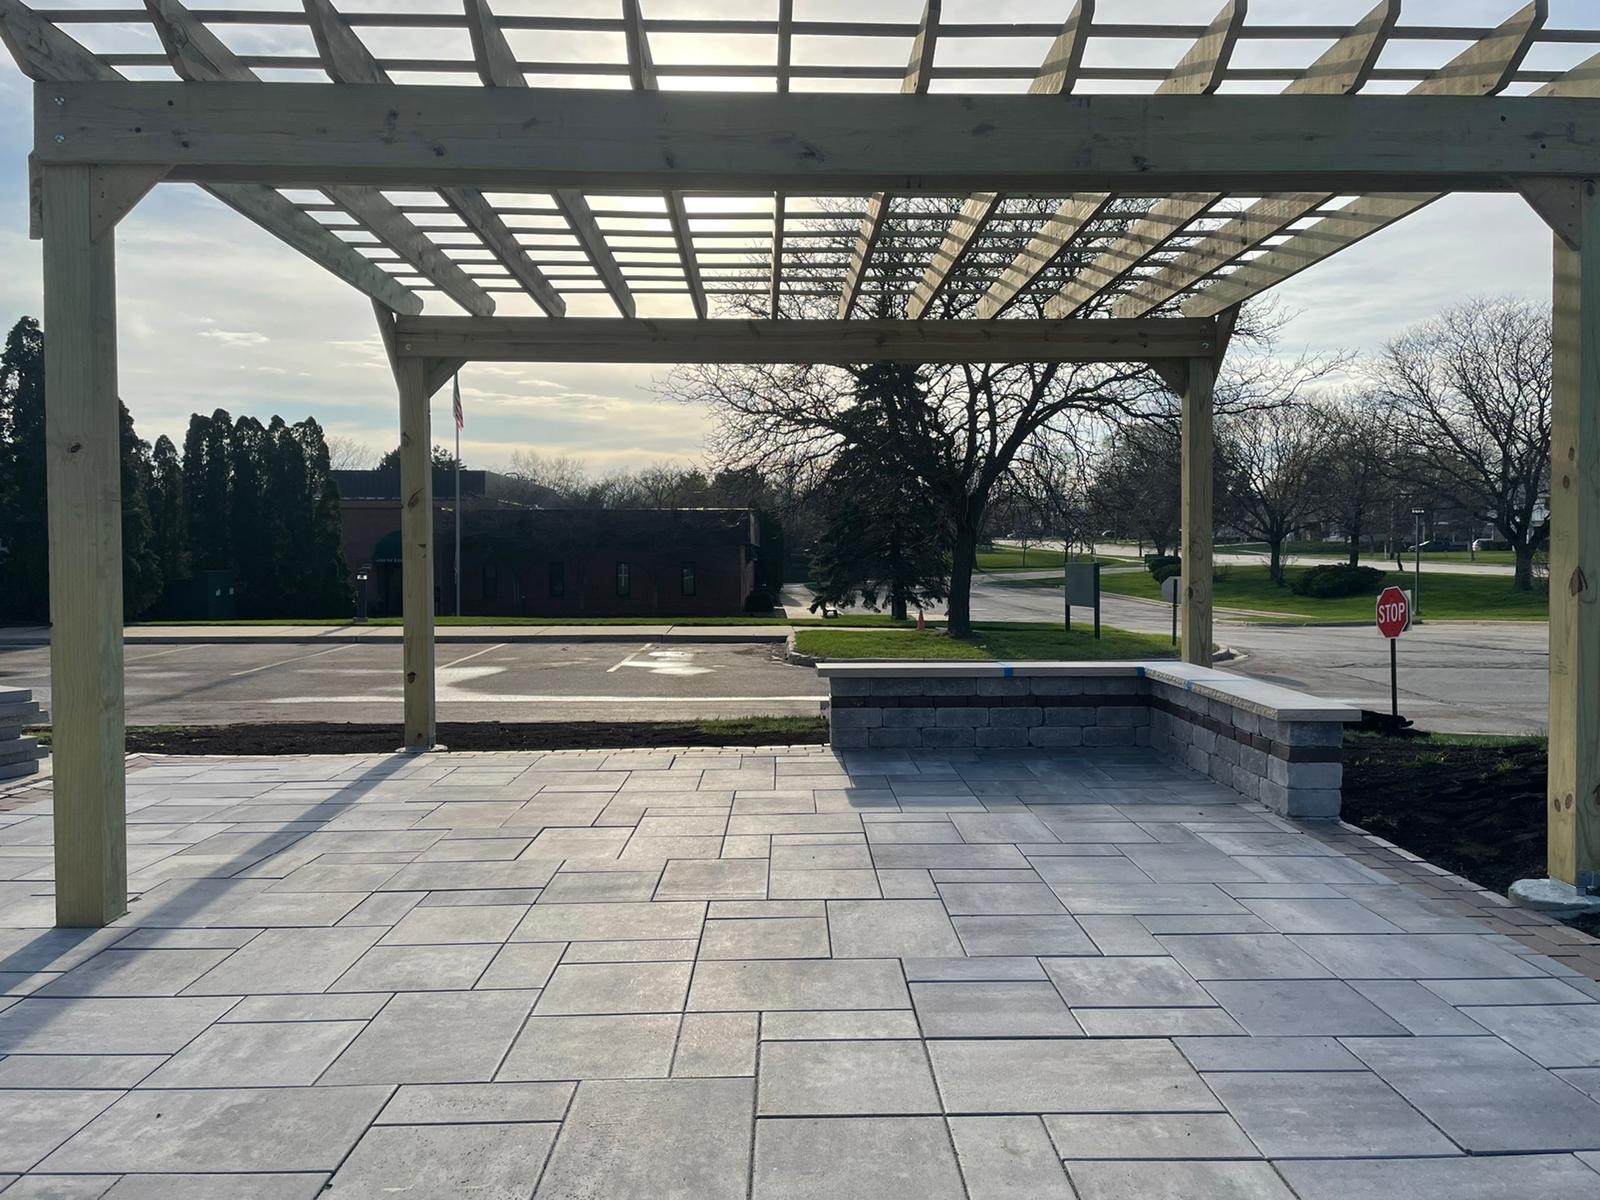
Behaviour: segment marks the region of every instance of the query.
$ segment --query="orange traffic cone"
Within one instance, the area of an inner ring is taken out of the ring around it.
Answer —
[[[919,605],[916,629],[920,632],[925,631],[926,624],[923,610]]]

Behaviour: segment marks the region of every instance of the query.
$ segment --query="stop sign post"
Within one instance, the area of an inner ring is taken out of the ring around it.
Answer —
[[[1386,588],[1378,598],[1376,605],[1376,623],[1380,634],[1389,641],[1391,674],[1391,715],[1398,718],[1397,655],[1397,640],[1409,626],[1411,613],[1410,597],[1400,588],[1391,586]]]

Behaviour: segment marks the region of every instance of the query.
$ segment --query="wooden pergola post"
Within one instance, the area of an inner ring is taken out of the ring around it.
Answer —
[[[127,912],[126,814],[125,810],[121,505],[114,252],[114,225],[160,175],[140,168],[108,169],[76,165],[41,167],[46,401],[46,442],[56,888],[57,925],[101,927]]]
[[[1562,184],[1531,199],[1556,226],[1554,312],[1555,345],[1551,496],[1549,695],[1548,859],[1550,879],[1575,886],[1580,892],[1600,889],[1600,200],[1595,179]]]
[[[1214,442],[1213,401],[1217,372],[1216,359],[1196,358],[1188,362],[1181,397],[1181,550],[1183,588],[1181,618],[1181,648],[1183,661],[1208,668],[1212,663],[1214,506],[1213,455]]]
[[[403,358],[397,365],[401,438],[400,443],[404,704],[404,747],[414,751],[430,750],[436,742],[436,714],[434,671],[435,608],[433,547],[434,535],[430,414],[425,361]]]

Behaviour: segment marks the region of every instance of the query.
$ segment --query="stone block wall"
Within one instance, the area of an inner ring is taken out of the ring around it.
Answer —
[[[1343,724],[1360,716],[1354,709],[1217,671],[1178,664],[822,664],[818,670],[830,681],[830,741],[839,750],[1077,749],[1149,746],[1274,811],[1295,817],[1337,817],[1341,798]]]
[[[18,778],[36,773],[43,753],[35,738],[23,736],[23,726],[37,722],[40,715],[40,706],[33,700],[30,689],[0,688],[0,781]]]

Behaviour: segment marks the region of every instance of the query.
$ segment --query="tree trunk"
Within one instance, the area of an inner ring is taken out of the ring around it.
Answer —
[[[968,523],[958,521],[954,534],[947,623],[949,635],[953,637],[967,637],[971,635],[971,586],[978,539],[977,530]]]
[[[1515,564],[1513,586],[1515,590],[1524,592],[1531,591],[1533,586],[1533,571],[1534,549],[1529,542],[1513,543],[1515,554]]]
[[[891,619],[897,621],[904,621],[908,619],[908,605],[903,592],[897,591],[892,594],[891,605]]]
[[[1282,548],[1284,538],[1280,537],[1269,540],[1269,576],[1272,581],[1281,585],[1283,581]]]

